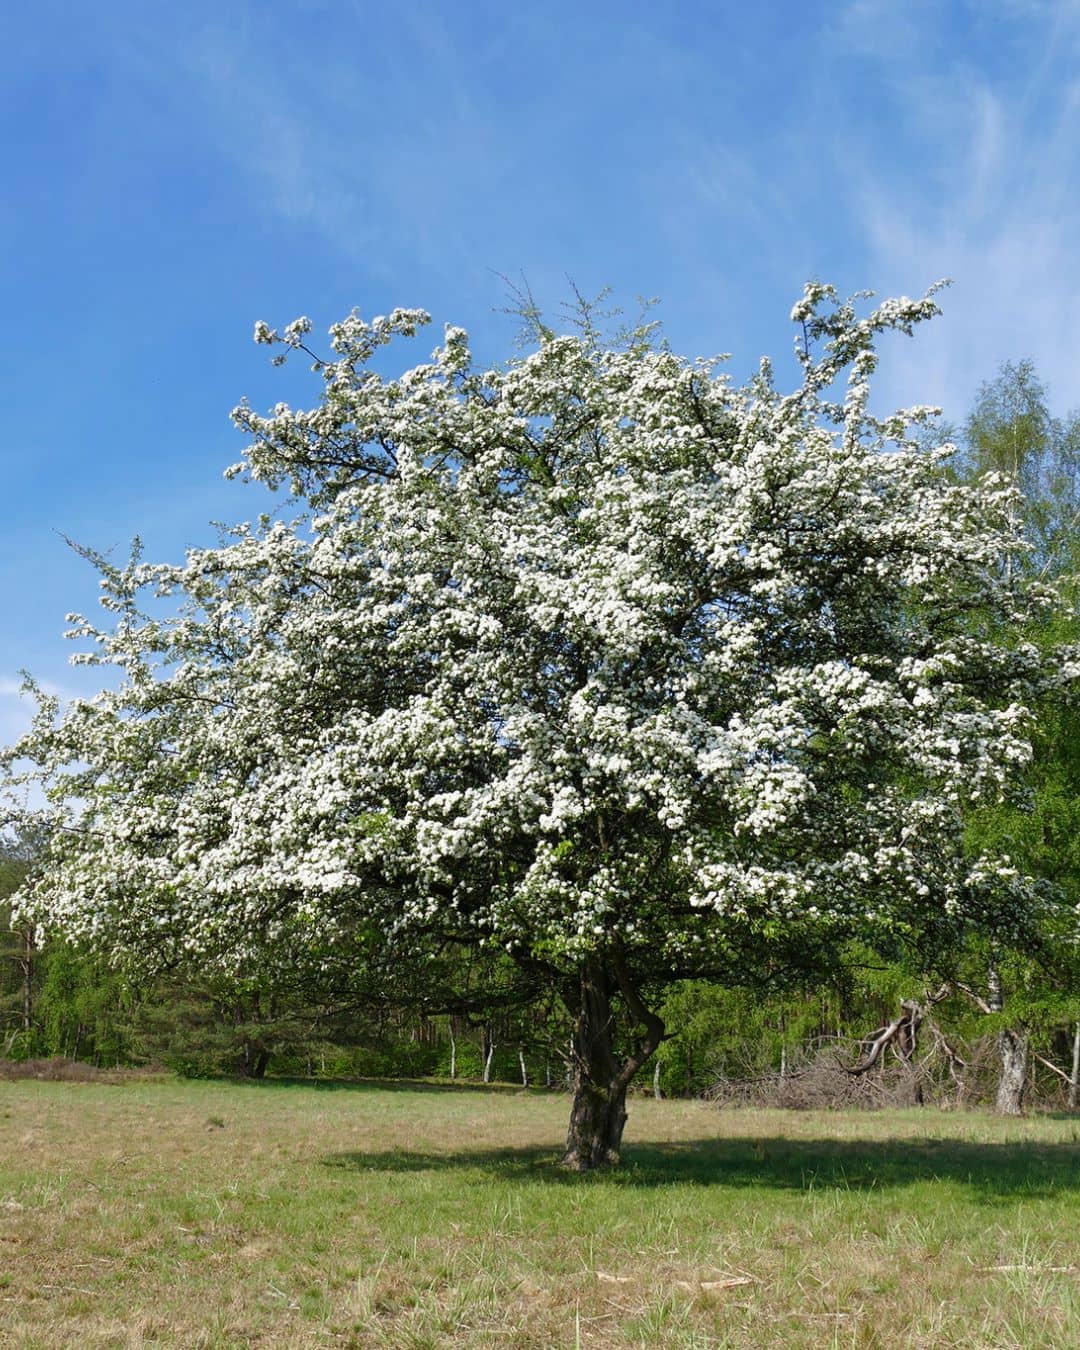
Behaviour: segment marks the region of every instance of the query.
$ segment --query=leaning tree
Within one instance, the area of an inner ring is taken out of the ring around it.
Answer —
[[[814,283],[793,309],[802,378],[782,394],[767,363],[741,388],[712,362],[679,358],[645,326],[613,343],[590,321],[562,336],[537,323],[533,348],[495,370],[474,366],[463,330],[451,327],[429,362],[387,379],[370,364],[381,347],[429,322],[415,309],[334,326],[327,360],[310,350],[307,319],[277,332],[260,323],[255,340],[310,357],[322,391],[314,407],[234,412],[251,445],[230,472],[289,493],[298,517],[239,526],[177,565],[100,563],[105,624],[72,619],[92,649],[76,658],[118,668],[112,688],[61,710],[44,697],[33,730],[11,753],[31,762],[50,799],[49,849],[21,903],[37,921],[144,963],[186,959],[250,967],[300,948],[363,964],[372,951],[423,990],[426,968],[456,946],[504,953],[534,989],[554,990],[570,1013],[575,1084],[565,1164],[579,1171],[618,1161],[629,1083],[666,1034],[655,1006],[667,981],[702,975],[745,984],[822,970],[851,936],[948,937],[988,917],[1017,926],[1031,897],[1007,859],[964,856],[961,815],[968,802],[995,797],[1027,753],[1024,700],[1046,658],[998,636],[1032,601],[999,561],[1017,548],[1006,484],[956,485],[918,442],[929,408],[876,418],[867,405],[879,334],[911,328],[937,311],[934,298],[889,300],[868,312]]]

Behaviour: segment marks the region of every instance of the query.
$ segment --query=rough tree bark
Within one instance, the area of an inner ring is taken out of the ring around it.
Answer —
[[[1002,1067],[996,1097],[996,1109],[999,1114],[1018,1116],[1023,1114],[1025,1093],[1028,1079],[1029,1037],[1023,1029],[1005,1028],[998,1033],[998,1048]],[[988,974],[988,1012],[1001,1013],[1004,1008],[1004,998],[999,971],[996,964],[991,964]]]
[[[582,966],[575,986],[567,990],[566,1001],[575,1018],[571,1044],[573,1060],[573,1099],[563,1166],[579,1173],[620,1163],[622,1134],[627,1120],[626,1094],[633,1077],[659,1046],[664,1034],[663,1021],[645,1006],[620,956],[605,959],[593,957]],[[621,1064],[615,1052],[612,999],[620,993],[634,1023],[644,1030],[633,1052]]]
[[[1025,1032],[1005,1028],[999,1033],[998,1042],[1002,1066],[996,1098],[996,1108],[999,1114],[1018,1116],[1023,1114],[1025,1092],[1028,1080],[1029,1038]]]

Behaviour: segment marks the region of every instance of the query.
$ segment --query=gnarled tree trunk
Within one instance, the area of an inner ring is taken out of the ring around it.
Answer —
[[[573,1058],[573,1101],[563,1166],[579,1173],[620,1163],[622,1134],[628,1117],[625,1106],[627,1090],[635,1074],[658,1047],[663,1036],[663,1024],[657,1016],[645,1007],[621,958],[604,959],[596,957],[583,964],[576,984],[565,996],[575,1018],[571,1047]],[[644,1031],[634,1051],[621,1063],[615,1054],[612,998],[620,992],[634,1020]]]

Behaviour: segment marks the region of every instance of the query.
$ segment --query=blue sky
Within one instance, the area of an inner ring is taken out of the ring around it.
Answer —
[[[43,0],[7,9],[0,34],[0,98],[6,143],[0,216],[5,312],[0,460],[9,503],[0,545],[0,740],[10,740],[25,719],[15,693],[20,667],[61,690],[88,692],[90,672],[68,670],[63,614],[95,605],[96,578],[59,536],[121,553],[137,531],[157,559],[213,537],[207,521],[249,518],[265,506],[257,490],[221,480],[243,447],[226,414],[243,394],[257,406],[306,397],[296,373],[273,370],[249,337],[257,317],[277,326],[304,312],[322,329],[355,306],[369,314],[414,304],[468,328],[483,357],[505,357],[514,338],[497,273],[526,274],[541,301],[557,307],[571,278],[588,294],[610,284],[619,299],[658,295],[670,340],[689,355],[732,351],[736,372],[790,351],[789,307],[809,276],[886,293],[915,293],[942,275],[954,277],[942,321],[889,351],[879,390],[883,402],[936,402],[961,418],[977,385],[1005,359],[1034,358],[1059,413],[1080,403],[1080,2],[1076,0],[836,0],[832,3],[431,3],[294,0],[288,4]],[[401,359],[421,361],[438,337],[432,330]]]

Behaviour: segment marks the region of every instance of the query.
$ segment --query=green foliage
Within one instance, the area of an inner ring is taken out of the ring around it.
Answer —
[[[37,1002],[37,1016],[43,1053],[110,1065],[128,1063],[131,1057],[128,1020],[132,1002],[131,992],[123,976],[98,955],[86,953],[67,943],[55,942],[42,953],[43,978]]]
[[[1080,415],[1075,413],[1064,419],[1054,418],[1049,411],[1047,391],[1030,360],[1003,363],[995,377],[981,386],[964,428],[963,474],[971,479],[995,472],[1013,483],[1018,490],[1024,527],[1032,551],[1028,565],[1043,573],[1060,573],[1076,560],[1080,453]]]
[[[984,987],[987,969],[994,967],[1007,993],[1007,1012],[984,1021],[984,1031],[1018,1025],[1046,1036],[1054,1027],[1080,1019],[1080,957],[1076,944],[1076,908],[1080,903],[1080,701],[1069,683],[1047,684],[1031,703],[1033,756],[1013,794],[1003,802],[967,812],[967,837],[971,851],[987,850],[1009,856],[1020,871],[1038,878],[1047,898],[1065,902],[1046,906],[1044,921],[1034,937],[1026,933],[1022,941],[1006,926],[986,932],[984,941],[969,943],[962,964],[973,987]],[[965,425],[965,446],[960,471],[973,479],[993,472],[1013,483],[1029,552],[1007,560],[1011,568],[1037,575],[1054,586],[1060,603],[1008,636],[1043,651],[1080,643],[1080,630],[1076,570],[1080,562],[1080,414],[1059,420],[1050,415],[1046,391],[1031,362],[1005,363],[993,380],[983,385]]]
[[[35,972],[32,959],[28,971],[27,930],[23,927],[13,927],[10,909],[6,901],[18,888],[26,876],[29,864],[18,841],[10,841],[5,845],[0,845],[0,1054],[15,1058],[28,1058],[37,1053],[39,1046],[35,1026],[26,1024],[25,1007],[26,980],[30,980],[33,989]]]

